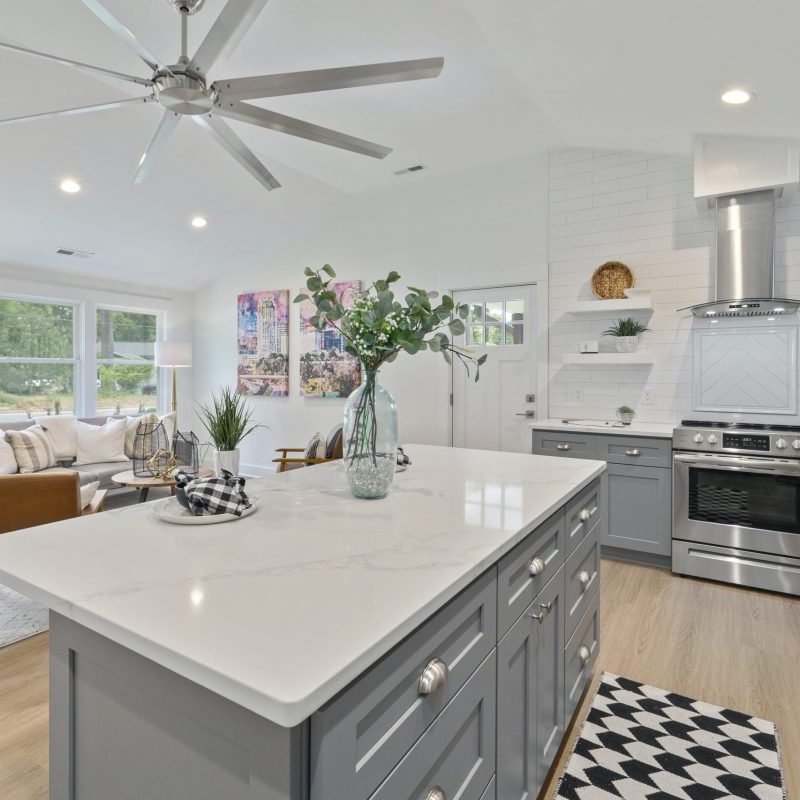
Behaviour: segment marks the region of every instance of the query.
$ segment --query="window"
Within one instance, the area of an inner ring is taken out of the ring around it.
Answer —
[[[78,319],[78,307],[74,305],[0,298],[0,428],[3,420],[10,421],[31,417],[73,412],[76,404],[76,380],[79,364],[76,330]]]
[[[524,344],[524,299],[505,299],[470,303],[467,321],[467,345],[487,347],[496,346],[510,346]]]
[[[118,414],[133,414],[156,411],[158,403],[158,371],[154,362],[155,343],[158,337],[159,317],[155,314],[98,307],[96,313],[96,347],[97,369],[96,412],[101,415]]]

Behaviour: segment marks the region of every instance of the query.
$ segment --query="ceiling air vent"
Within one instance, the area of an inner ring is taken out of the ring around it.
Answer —
[[[60,248],[56,250],[57,254],[70,257],[81,258],[91,258],[95,253],[88,251],[77,250],[68,248]]]
[[[395,171],[394,173],[396,176],[400,176],[417,172],[422,171],[426,169],[425,165],[418,164],[407,168]]]

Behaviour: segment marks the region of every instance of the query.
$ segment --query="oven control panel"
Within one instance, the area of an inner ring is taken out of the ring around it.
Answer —
[[[770,435],[742,433],[723,433],[723,448],[749,451],[770,452]]]

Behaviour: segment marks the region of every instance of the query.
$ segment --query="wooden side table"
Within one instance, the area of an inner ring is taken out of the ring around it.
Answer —
[[[174,479],[170,478],[136,476],[131,469],[127,471],[118,473],[111,477],[112,482],[122,487],[135,488],[139,490],[139,503],[146,502],[150,488],[170,488],[174,494],[176,483]],[[210,477],[214,474],[213,470],[206,468],[201,468],[198,473],[198,477],[205,478]]]

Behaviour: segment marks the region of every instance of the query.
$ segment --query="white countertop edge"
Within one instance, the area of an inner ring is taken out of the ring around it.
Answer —
[[[292,728],[303,722],[368,669],[512,549],[534,529],[606,470],[606,462],[581,459],[581,467],[591,468],[591,473],[573,486],[559,499],[502,544],[489,553],[368,650],[352,661],[324,684],[305,696],[280,699],[266,695],[257,689],[232,679],[110,622],[101,616],[88,612],[8,574],[0,566],[0,582],[42,604],[65,617],[107,638],[116,643],[284,728]]]
[[[662,423],[634,422],[630,425],[625,426],[609,424],[605,426],[583,425],[576,423],[564,423],[562,419],[551,418],[532,422],[529,425],[531,429],[536,430],[559,431],[567,433],[588,433],[602,435],[641,436],[642,437],[672,439],[674,430],[678,423]]]

